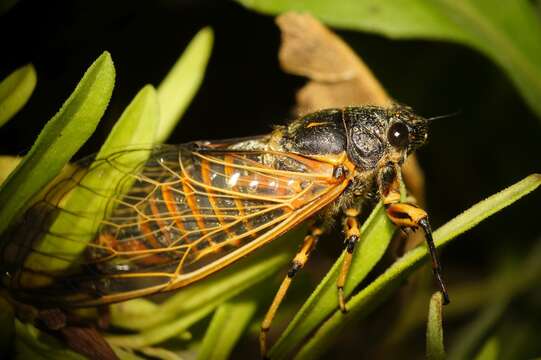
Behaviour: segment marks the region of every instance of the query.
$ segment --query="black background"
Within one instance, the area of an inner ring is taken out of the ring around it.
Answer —
[[[108,109],[95,135],[81,151],[80,156],[96,151],[116,119],[140,88],[148,83],[158,85],[194,34],[204,26],[211,25],[215,32],[215,45],[203,85],[169,142],[178,143],[199,139],[227,138],[267,133],[272,125],[286,122],[290,117],[295,92],[305,80],[284,73],[278,67],[279,32],[272,18],[251,12],[230,1],[94,1],[90,2],[34,1],[22,0],[10,11],[0,17],[1,50],[0,61],[0,78],[28,62],[35,64],[38,75],[37,87],[26,107],[0,130],[0,153],[24,155],[48,119],[52,117],[74,88],[88,66],[106,49],[112,54],[117,73],[115,89]],[[436,228],[455,215],[487,196],[541,169],[540,155],[541,123],[526,105],[502,70],[482,55],[460,45],[425,41],[392,41],[376,35],[338,31],[341,36],[360,54],[394,98],[411,106],[424,116],[434,116],[460,111],[458,116],[433,123],[428,144],[419,151],[419,158],[426,174],[428,209]],[[541,195],[538,191],[488,220],[453,243],[444,251],[443,258],[450,284],[466,277],[479,278],[490,273],[502,257],[524,257],[540,234],[538,226]],[[337,256],[340,240],[322,249],[335,249],[319,257]]]

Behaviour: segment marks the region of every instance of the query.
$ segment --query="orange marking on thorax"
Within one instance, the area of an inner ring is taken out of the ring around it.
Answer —
[[[328,122],[312,122],[307,125],[306,124],[306,128],[308,128],[320,126],[325,125],[330,123]]]

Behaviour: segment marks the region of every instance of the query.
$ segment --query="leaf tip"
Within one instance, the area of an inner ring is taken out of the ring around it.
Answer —
[[[143,86],[143,87],[140,91],[141,94],[148,95],[153,96],[151,95],[156,95],[156,91],[155,87],[151,84],[147,84]]]
[[[28,77],[33,84],[33,88],[34,87],[37,81],[37,73],[35,68],[33,64],[32,63],[28,63],[21,68],[22,72]]]
[[[110,76],[113,82],[115,81],[116,72],[113,60],[111,55],[108,51],[104,51],[96,60],[92,65],[94,65],[90,67],[97,66],[99,66],[103,68]]]
[[[211,46],[214,40],[214,32],[212,27],[210,26],[206,26],[200,30],[196,35],[196,37],[202,38],[204,40],[210,42],[210,44]]]

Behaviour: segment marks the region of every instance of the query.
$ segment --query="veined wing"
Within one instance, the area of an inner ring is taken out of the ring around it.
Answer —
[[[24,258],[39,248],[35,245],[46,230],[43,224],[39,227],[29,226],[30,234],[19,245],[7,252],[19,268],[10,274],[10,287],[24,297],[38,291],[41,297],[48,296],[52,301],[78,306],[113,302],[178,288],[198,280],[228,265],[287,231],[335,199],[347,185],[347,180],[334,178],[334,165],[293,154],[263,151],[238,151],[219,148],[202,148],[193,144],[176,146],[162,146],[153,150],[148,160],[126,173],[112,194],[102,195],[99,189],[88,189],[96,196],[104,196],[107,203],[106,214],[72,214],[76,216],[95,217],[99,223],[97,233],[87,245],[79,260],[66,273],[40,274],[55,280],[44,288],[29,288],[19,281],[21,274],[37,272],[24,267]],[[62,207],[62,196],[48,195],[38,209],[48,209],[46,215],[37,216],[41,222],[51,214],[71,211]],[[138,150],[117,153],[103,160],[103,165],[123,169],[123,159]],[[62,258],[62,252],[57,250],[48,252],[39,249],[41,257]],[[47,234],[80,242],[76,233]],[[81,187],[85,175],[71,179],[71,183]],[[93,167],[90,171],[100,171],[99,160]],[[131,187],[125,193],[126,183]],[[57,191],[65,190],[57,185]]]

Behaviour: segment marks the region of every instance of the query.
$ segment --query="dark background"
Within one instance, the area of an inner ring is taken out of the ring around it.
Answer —
[[[232,2],[192,0],[63,2],[22,0],[0,19],[1,48],[0,63],[0,78],[29,62],[35,65],[38,75],[37,87],[26,107],[0,130],[0,153],[24,155],[48,119],[52,117],[74,88],[88,66],[106,49],[112,54],[117,73],[116,84],[110,105],[96,134],[81,151],[80,156],[96,151],[117,118],[139,89],[147,83],[158,85],[194,34],[204,26],[211,25],[215,32],[215,45],[203,85],[169,142],[178,143],[199,139],[227,138],[267,133],[272,125],[286,122],[290,117],[295,91],[303,85],[304,79],[282,73],[278,65],[279,32],[272,18],[251,12]],[[424,117],[460,112],[457,116],[433,123],[429,142],[418,154],[426,175],[428,208],[435,228],[471,205],[532,173],[541,171],[540,151],[541,123],[527,107],[505,74],[486,57],[460,45],[425,41],[393,41],[376,35],[338,31],[341,36],[360,54],[394,98],[411,106]],[[527,254],[540,233],[538,226],[541,195],[539,190],[483,223],[446,248],[443,258],[449,283],[469,277],[480,278],[491,273],[503,257],[511,256],[519,259]],[[324,246],[319,259],[335,256],[342,245],[338,242]]]

